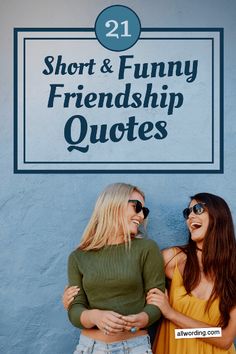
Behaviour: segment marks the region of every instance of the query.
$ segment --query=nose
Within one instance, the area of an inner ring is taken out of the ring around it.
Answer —
[[[188,217],[188,219],[190,219],[196,216],[196,215],[193,210],[194,209],[190,207],[189,210],[190,208],[190,213]]]
[[[194,216],[194,214],[192,210],[191,210],[189,215],[188,218],[190,218]]]

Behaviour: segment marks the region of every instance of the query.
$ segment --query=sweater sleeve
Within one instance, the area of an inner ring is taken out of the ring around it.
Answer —
[[[81,315],[84,310],[88,309],[88,301],[85,292],[83,288],[82,279],[82,275],[79,269],[78,262],[78,261],[75,256],[74,252],[72,252],[69,257],[68,262],[68,278],[69,286],[77,286],[81,289],[80,290],[77,296],[76,296],[68,310],[68,316],[70,321],[75,327],[84,328],[80,320]]]
[[[162,255],[159,248],[156,243],[156,242],[152,240],[148,240],[149,242],[149,246],[146,253],[144,258],[143,269],[143,274],[144,288],[146,295],[149,290],[153,288],[157,288],[164,292],[165,290],[165,283],[164,264]],[[149,326],[161,317],[161,311],[156,305],[146,304],[143,311],[147,313],[149,317]]]

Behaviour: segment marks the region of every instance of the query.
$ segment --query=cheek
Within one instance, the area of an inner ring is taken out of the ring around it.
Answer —
[[[190,229],[190,225],[189,218],[186,222],[186,225],[188,229]]]
[[[208,215],[207,215],[204,222],[207,229],[209,228],[210,224],[210,220]]]
[[[130,209],[127,215],[128,220],[129,220],[133,217],[135,213],[133,209],[134,208]]]
[[[125,216],[126,219],[130,219],[134,212],[133,208],[134,207],[129,204],[124,216]]]

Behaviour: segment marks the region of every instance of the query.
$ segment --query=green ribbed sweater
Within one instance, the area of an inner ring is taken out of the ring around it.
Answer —
[[[112,310],[123,315],[136,314],[143,311],[147,313],[149,317],[149,325],[159,319],[161,315],[159,308],[153,305],[149,305],[145,303],[146,292],[150,289],[156,287],[164,291],[165,283],[163,260],[161,253],[157,245],[153,240],[136,238],[131,241],[131,249],[126,249],[125,244],[111,245],[96,251],[84,251],[77,249],[70,254],[68,262],[68,271],[69,285],[76,285],[80,287],[80,291],[74,300],[68,312],[69,318],[72,324],[77,327],[83,328],[80,319],[81,313],[86,309]]]

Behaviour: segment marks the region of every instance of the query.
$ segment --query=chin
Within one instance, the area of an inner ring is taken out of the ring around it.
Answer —
[[[203,241],[204,238],[200,236],[195,236],[191,235],[192,242],[193,241],[197,243],[200,242],[204,242]]]
[[[138,230],[130,230],[130,235],[131,237],[135,237],[138,233]]]
[[[203,233],[197,232],[197,229],[196,231],[192,231],[191,233],[191,237],[193,241],[199,241],[203,240],[204,236],[201,234]]]

